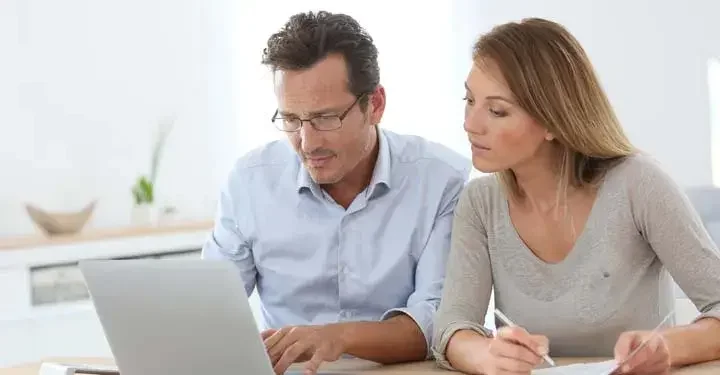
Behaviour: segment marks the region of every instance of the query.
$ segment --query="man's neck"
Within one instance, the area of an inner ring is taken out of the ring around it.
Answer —
[[[376,163],[378,158],[379,150],[378,132],[376,130],[373,135],[372,145],[367,155],[359,162],[357,166],[340,181],[334,184],[324,185],[322,187],[337,203],[347,209],[358,194],[367,188],[371,181]]]

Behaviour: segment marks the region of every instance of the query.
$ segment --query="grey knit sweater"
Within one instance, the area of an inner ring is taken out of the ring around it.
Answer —
[[[548,336],[550,341],[550,354],[554,356],[612,357],[616,339],[625,330],[652,330],[674,307],[675,300],[672,276],[704,316],[720,317],[720,255],[686,196],[654,160],[644,154],[629,156],[604,177],[586,224],[569,255],[561,263],[547,264],[528,249],[517,233],[509,217],[507,200],[495,176],[484,176],[470,182],[461,196],[456,210],[443,297],[434,324],[433,351],[440,364],[447,366],[445,354],[449,339],[459,329],[468,329],[489,334],[482,326],[493,287],[496,306],[516,323],[531,332]]]

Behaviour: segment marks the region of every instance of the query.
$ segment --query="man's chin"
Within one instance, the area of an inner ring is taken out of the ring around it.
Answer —
[[[319,185],[325,185],[334,184],[340,181],[343,178],[336,173],[328,173],[325,171],[320,172],[318,171],[310,170],[310,175],[314,182]]]

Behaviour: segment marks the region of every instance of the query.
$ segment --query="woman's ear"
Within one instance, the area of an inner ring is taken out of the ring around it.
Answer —
[[[551,141],[555,138],[553,134],[549,132],[547,132],[545,136],[545,138],[547,141]]]

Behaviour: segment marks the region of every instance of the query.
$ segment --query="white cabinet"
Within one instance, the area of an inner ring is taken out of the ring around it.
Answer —
[[[0,241],[0,367],[35,361],[47,356],[111,356],[110,351],[81,274],[77,266],[79,261],[85,259],[129,259],[140,258],[161,259],[190,257],[199,259],[201,247],[209,235],[210,225],[206,223],[119,231],[113,235],[86,234],[74,240],[68,239],[52,240],[40,239],[37,245],[10,248]]]
[[[79,261],[85,259],[123,259],[144,258],[161,259],[175,257],[199,257],[201,247],[209,235],[210,225],[159,227],[153,230],[131,231],[115,235],[79,237],[77,241],[61,240],[50,240],[40,241],[40,245],[15,248],[0,248],[0,321],[23,319],[69,311],[76,307],[79,301],[87,301],[88,294],[81,274],[77,266]]]

